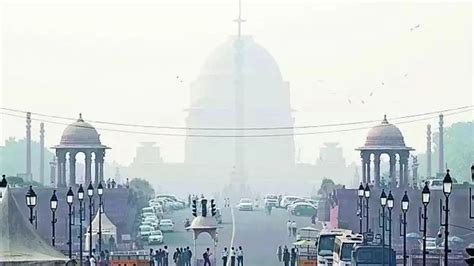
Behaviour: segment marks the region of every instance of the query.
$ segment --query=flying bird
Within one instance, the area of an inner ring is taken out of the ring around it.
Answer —
[[[360,101],[362,102],[360,103],[365,104],[365,101],[363,100]]]
[[[409,75],[406,73],[405,72],[404,77],[407,77]]]
[[[373,96],[373,92],[370,92],[369,96]]]
[[[352,104],[352,103],[351,99],[348,99],[348,103],[351,104]]]
[[[384,82],[381,82],[381,85],[384,85]]]
[[[410,28],[410,31],[412,31],[420,27],[420,24],[415,25],[414,27]]]

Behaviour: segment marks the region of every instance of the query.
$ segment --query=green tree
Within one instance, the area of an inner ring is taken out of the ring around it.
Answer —
[[[321,186],[318,192],[319,195],[322,195],[322,197],[327,197],[333,190],[337,189],[342,188],[342,185],[336,184],[335,183],[332,179],[326,178],[325,177],[322,181]]]
[[[24,181],[23,178],[15,176],[8,176],[6,178],[9,186],[14,187],[20,187],[20,188],[32,186],[35,187],[43,187],[43,185],[38,182],[34,181]]]
[[[141,208],[148,206],[148,201],[153,197],[155,193],[154,190],[148,181],[138,178],[134,178],[129,182],[129,186],[135,196],[135,198],[137,202],[137,206]]]
[[[471,181],[470,174],[470,168],[474,160],[474,122],[462,122],[453,124],[452,126],[446,129],[445,136],[445,157],[448,167],[451,171],[452,176],[460,183],[467,181]]]

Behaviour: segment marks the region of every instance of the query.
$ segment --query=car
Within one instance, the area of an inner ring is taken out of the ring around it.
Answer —
[[[159,227],[162,232],[173,232],[174,230],[174,224],[172,220],[170,219],[162,219],[161,221],[160,219]]]
[[[303,199],[301,197],[295,196],[284,196],[281,201],[280,203],[280,207],[283,208],[287,208],[287,206],[291,204],[293,202],[299,199]]]
[[[162,231],[158,230],[154,230],[156,231],[151,231],[150,235],[148,237],[148,244],[150,245],[154,245],[161,244],[165,241],[163,241],[163,236]]]
[[[438,246],[437,241],[438,240],[434,237],[426,237],[426,250],[431,251],[442,249],[442,247]],[[420,238],[419,242],[420,244],[420,250],[423,250],[423,242]]]
[[[153,207],[146,207],[142,208],[142,214],[149,213],[153,213],[153,215],[155,211]]]
[[[273,194],[267,194],[264,198],[264,202],[265,206],[268,206],[275,207],[279,206],[278,196],[277,196]]]
[[[182,208],[186,207],[186,202],[182,200],[177,198],[176,196],[168,194],[160,194],[155,196],[155,199],[167,199],[171,201],[175,202],[181,205],[181,209]]]
[[[156,214],[154,213],[143,213],[142,216],[142,221],[143,221],[148,217],[152,217],[156,218]]]
[[[428,181],[428,185],[430,190],[442,190],[443,188],[443,180],[439,179],[429,179]]]
[[[148,222],[146,223],[149,224],[156,228],[158,227],[159,223],[158,219],[155,217],[146,217],[142,223],[143,224],[144,222]]]
[[[290,212],[292,214],[298,216],[305,216],[310,217],[316,214],[317,214],[317,208],[313,205],[309,203],[305,202],[300,202],[292,205]]]
[[[241,199],[238,205],[238,209],[241,211],[245,210],[250,211],[254,210],[253,209],[253,203],[251,199],[247,198],[242,198],[244,199]]]
[[[153,231],[156,229],[149,225],[145,225],[143,224],[139,226],[139,237],[143,240],[147,240],[152,231]]]

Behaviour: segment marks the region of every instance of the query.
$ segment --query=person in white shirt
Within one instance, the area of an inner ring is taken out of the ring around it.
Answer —
[[[240,245],[237,251],[237,260],[238,266],[243,266],[243,258],[244,254],[241,246]]]
[[[292,224],[290,220],[288,220],[287,224],[288,236],[291,236],[292,232]]]
[[[91,256],[89,260],[89,265],[92,266],[96,266],[96,261],[94,256]]]
[[[236,252],[234,247],[232,247],[230,253],[231,262],[231,266],[235,266],[236,256]]]
[[[226,246],[225,248],[224,246],[224,249],[222,253],[223,266],[227,266],[227,264],[229,253]]]
[[[296,237],[297,227],[296,223],[294,220],[292,223],[291,221],[291,226],[292,232],[294,237]]]

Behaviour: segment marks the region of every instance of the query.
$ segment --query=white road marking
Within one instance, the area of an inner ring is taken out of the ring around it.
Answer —
[[[235,233],[235,220],[234,209],[235,208],[231,207],[232,226],[232,233],[231,237],[230,246],[229,245],[228,249],[229,254],[232,246],[233,248],[234,243]],[[230,257],[228,257],[228,260],[226,265],[229,266],[230,264]]]

